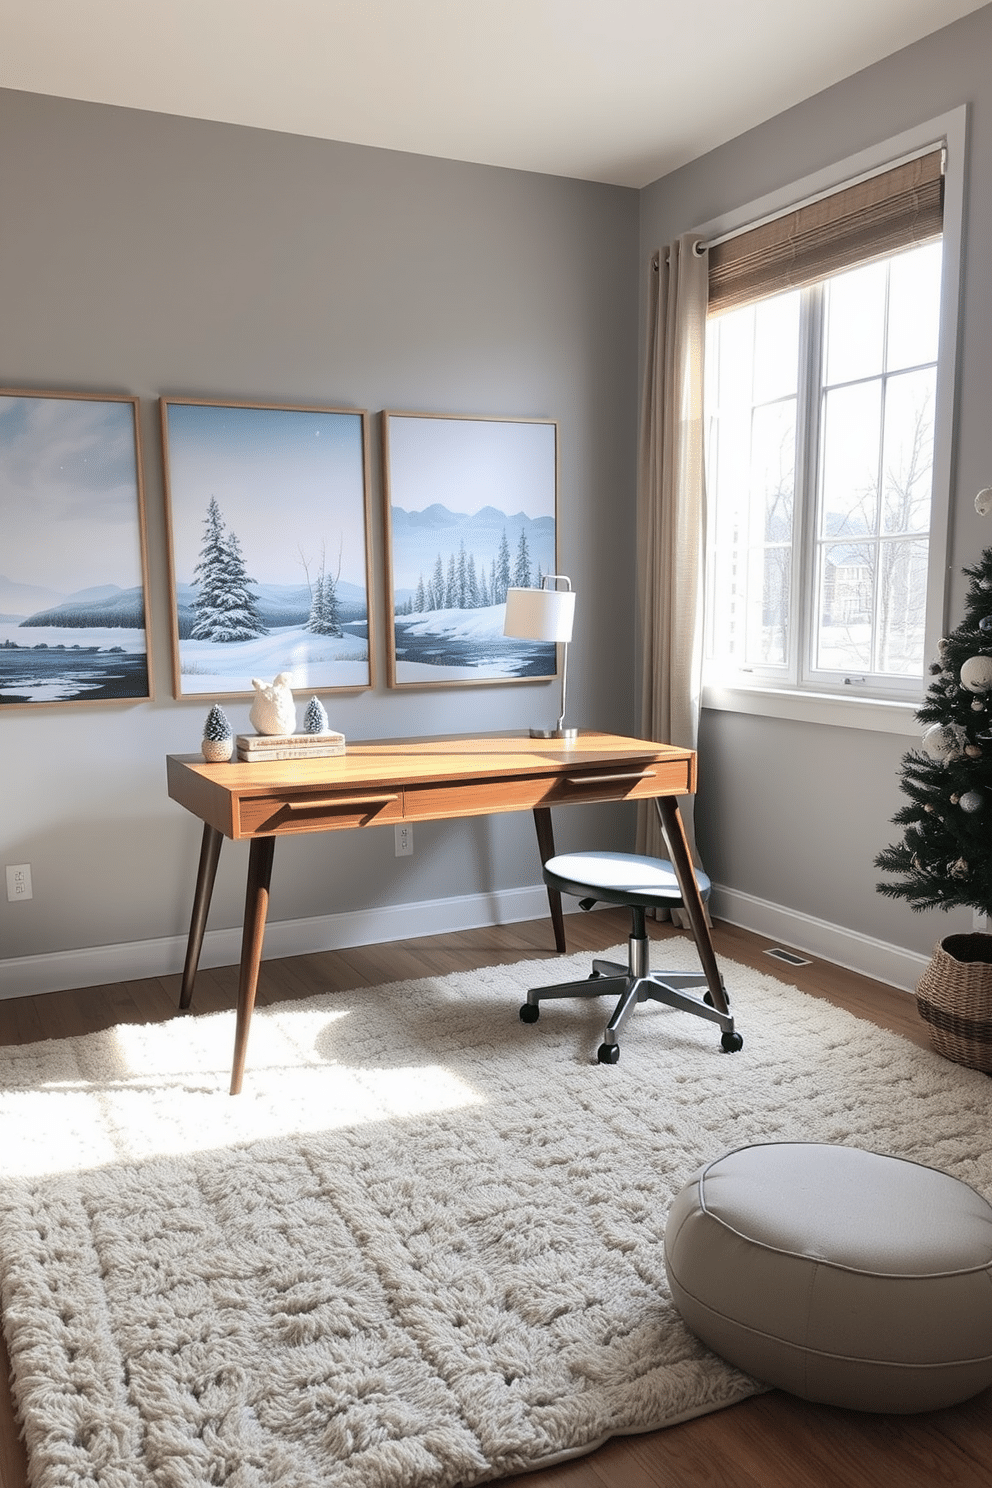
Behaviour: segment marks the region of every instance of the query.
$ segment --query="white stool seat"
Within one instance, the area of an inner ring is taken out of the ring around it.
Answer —
[[[911,1162],[843,1146],[775,1142],[732,1151],[700,1170],[674,1201],[665,1230],[665,1261],[674,1301],[689,1328],[717,1353],[756,1378],[813,1401],[871,1411],[904,1412],[931,1410],[965,1400],[992,1383],[992,1207],[968,1185],[944,1173]]]
[[[549,885],[577,897],[592,895],[602,902],[642,905],[647,908],[681,906],[683,901],[677,878],[670,861],[637,854],[606,851],[585,851],[554,856],[544,866],[544,876]],[[709,897],[711,882],[705,873],[697,869],[696,878],[703,901]]]

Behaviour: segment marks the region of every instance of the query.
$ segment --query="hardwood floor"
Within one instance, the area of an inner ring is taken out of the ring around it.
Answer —
[[[660,1432],[614,1439],[592,1454],[508,1481],[526,1488],[788,1488],[826,1485],[837,1488],[932,1488],[944,1484],[967,1488],[992,1487],[992,1393],[991,1389],[958,1407],[917,1416],[878,1416],[811,1405],[776,1391]],[[257,996],[260,1004],[331,990],[547,956],[554,959],[547,920],[264,962]],[[161,1021],[175,1014],[180,979],[176,975],[0,1001],[0,1045],[76,1035],[120,1023]],[[910,996],[821,961],[786,970],[765,954],[772,942],[719,922],[714,928],[716,952],[793,984],[926,1047],[929,1039]],[[600,910],[566,920],[570,951],[599,951],[626,939],[627,921],[623,910]],[[0,1488],[27,1488],[26,1460],[6,1385],[0,1389]],[[197,980],[194,1015],[234,1007],[238,968],[203,971]],[[650,925],[653,939],[674,933],[668,925]],[[0,1339],[0,1380],[7,1380],[7,1358]]]

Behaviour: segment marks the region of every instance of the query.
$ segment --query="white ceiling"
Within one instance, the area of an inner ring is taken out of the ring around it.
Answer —
[[[632,0],[0,0],[0,86],[463,160],[640,187],[784,109],[987,3],[981,0]]]

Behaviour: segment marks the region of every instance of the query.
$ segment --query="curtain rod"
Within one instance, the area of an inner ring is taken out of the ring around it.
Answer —
[[[939,147],[941,151],[941,173],[946,174],[946,141],[935,141],[928,145],[803,199],[709,240],[698,239],[692,246],[696,255],[701,256],[706,251],[762,226],[835,195],[838,191],[847,189],[930,154]]]

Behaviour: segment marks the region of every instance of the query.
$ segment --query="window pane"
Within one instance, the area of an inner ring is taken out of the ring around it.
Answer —
[[[856,537],[877,531],[878,481],[881,423],[881,382],[874,381],[833,390],[824,395],[819,535],[823,537],[849,536]]]
[[[887,364],[889,371],[936,361],[938,348],[941,270],[942,260],[941,243],[936,242],[900,255],[891,261]]]
[[[876,550],[875,543],[828,543],[820,545],[817,590],[818,598],[816,622],[815,665],[818,669],[867,671],[871,666],[874,595],[873,569]]]
[[[748,583],[746,664],[751,666],[783,664],[787,657],[790,597],[791,547],[754,548],[748,556]]]
[[[915,539],[910,541],[883,542],[879,548],[878,634],[875,670],[884,674],[919,675],[923,673],[925,612],[928,562],[928,544],[926,540]]]
[[[798,368],[797,354],[800,306],[800,293],[796,291],[759,302],[755,307],[753,397],[755,403],[765,403],[796,393]]]
[[[750,404],[753,375],[754,345],[754,307],[746,307],[709,324],[715,333],[718,347],[719,374],[717,380],[718,405],[721,411],[743,402]]]
[[[933,416],[935,385],[935,368],[906,373],[889,378],[886,385],[883,453],[883,530],[888,533],[925,532],[929,530],[931,501],[933,447]]]
[[[751,464],[750,475],[750,506],[752,539],[775,542],[792,542],[795,463],[795,399],[755,409],[752,424]]]
[[[710,320],[707,330],[707,488],[710,513],[710,539],[707,568],[708,595],[706,645],[708,658],[745,666],[781,666],[788,655],[796,445],[796,392],[798,380],[799,294],[794,292]]]
[[[883,371],[887,266],[882,262],[851,271],[826,281],[826,332],[825,380],[830,385],[878,375]]]

